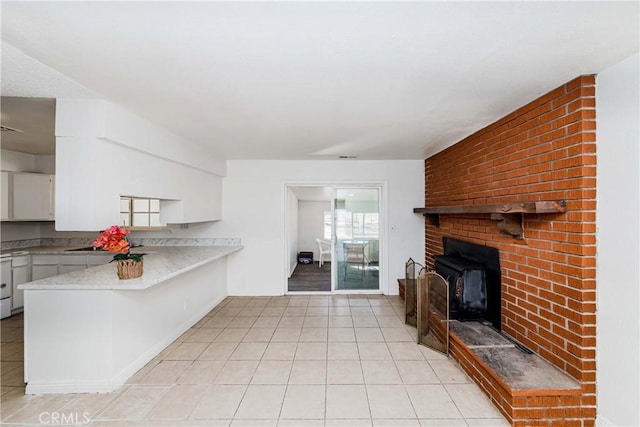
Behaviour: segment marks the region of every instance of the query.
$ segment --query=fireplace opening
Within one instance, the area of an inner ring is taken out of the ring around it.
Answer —
[[[467,321],[471,320],[488,323],[496,329],[501,331],[501,279],[499,253],[497,248],[480,245],[448,237],[443,237],[443,255],[434,255],[435,265],[435,271],[446,279],[449,285],[449,311],[451,320]]]

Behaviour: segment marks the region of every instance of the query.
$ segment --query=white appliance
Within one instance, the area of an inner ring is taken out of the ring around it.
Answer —
[[[11,266],[12,259],[9,253],[5,255],[2,255],[1,262],[1,272],[0,293],[0,320],[10,316],[11,316],[12,306],[12,264]]]

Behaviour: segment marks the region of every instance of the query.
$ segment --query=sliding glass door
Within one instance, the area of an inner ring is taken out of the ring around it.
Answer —
[[[334,251],[332,264],[334,289],[339,291],[348,290],[379,290],[379,249],[380,227],[379,223],[380,207],[380,194],[379,188],[366,188],[362,187],[346,188],[335,188],[335,196],[333,204],[333,241]]]

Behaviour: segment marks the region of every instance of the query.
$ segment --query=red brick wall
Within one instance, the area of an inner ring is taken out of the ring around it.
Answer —
[[[439,153],[425,160],[425,203],[427,207],[457,205],[478,205],[525,201],[566,200],[567,212],[562,214],[524,215],[524,240],[518,240],[499,232],[488,214],[460,215],[441,215],[439,227],[426,225],[426,264],[433,266],[433,255],[442,254],[442,236],[451,236],[500,249],[502,277],[502,326],[503,330],[561,369],[580,381],[583,387],[583,404],[595,407],[595,262],[596,154],[595,131],[595,76],[582,76],[554,90]]]

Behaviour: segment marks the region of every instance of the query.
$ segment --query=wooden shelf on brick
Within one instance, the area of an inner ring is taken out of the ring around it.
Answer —
[[[496,221],[498,229],[502,232],[519,239],[523,239],[523,215],[528,214],[558,214],[567,212],[565,200],[553,201],[517,202],[511,203],[479,205],[467,205],[441,206],[418,208],[414,208],[414,213],[419,213],[424,215],[430,225],[439,226],[439,215],[482,214],[491,214],[491,219]]]

